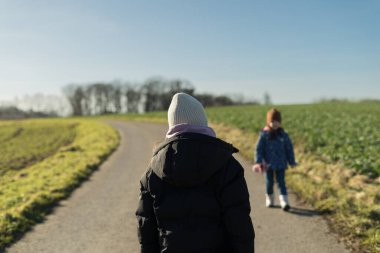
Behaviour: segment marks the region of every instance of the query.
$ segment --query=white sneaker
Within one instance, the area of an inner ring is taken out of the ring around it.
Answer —
[[[269,194],[271,195],[266,194],[266,207],[273,207],[274,205],[274,194]]]
[[[287,211],[291,208],[290,207],[288,199],[288,195],[281,195],[279,196],[280,204],[281,208],[285,211]]]

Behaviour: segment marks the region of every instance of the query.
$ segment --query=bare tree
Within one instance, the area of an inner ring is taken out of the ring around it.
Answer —
[[[196,98],[201,102],[203,106],[207,107],[215,105],[214,104],[214,97],[213,95],[204,93],[205,94],[195,94],[195,98]]]
[[[79,86],[73,85],[69,85],[64,87],[63,91],[70,104],[72,108],[72,112],[74,116],[79,116],[83,115],[83,111],[82,104],[84,97],[84,95],[83,88]]]
[[[141,93],[138,87],[136,86],[126,85],[125,92],[126,100],[126,104],[127,112],[130,113],[137,113],[138,111],[139,104],[141,99]]]
[[[91,88],[90,86],[86,86],[84,87],[83,88],[83,98],[82,102],[83,114],[86,115],[91,115],[92,113],[92,108],[93,110],[91,103],[92,99],[91,95]]]
[[[143,85],[141,90],[144,97],[144,112],[149,112],[153,111],[162,110],[163,106],[162,105],[162,99],[161,101],[162,92],[164,89],[164,83],[162,79],[158,78],[151,78],[153,79],[148,79]]]
[[[112,89],[113,91],[112,85],[107,84],[103,83],[96,83],[92,85],[90,85],[90,88],[91,92],[94,102],[94,114],[106,114],[110,112],[111,112],[110,105],[112,94]]]
[[[195,89],[191,83],[187,81],[176,79],[171,81],[167,81],[164,85],[165,87],[164,91],[161,95],[162,110],[166,110],[169,108],[171,101],[172,97],[177,93],[182,92],[193,96],[194,94]]]
[[[114,112],[119,113],[122,111],[122,102],[121,104],[122,98],[122,89],[121,85],[117,84],[114,84],[113,88],[112,97],[111,101],[112,101],[114,109]]]
[[[114,103],[113,102],[114,86],[111,84],[104,84],[103,87],[103,94],[104,98],[102,114],[109,114],[115,111],[115,110],[113,107]]]

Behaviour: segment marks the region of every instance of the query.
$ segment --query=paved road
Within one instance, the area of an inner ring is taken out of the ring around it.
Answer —
[[[154,144],[161,141],[166,130],[166,126],[158,124],[128,122],[108,122],[114,127],[120,131],[122,138],[120,147],[101,167],[91,178],[72,194],[70,198],[61,202],[52,214],[48,216],[45,222],[38,225],[6,252],[10,253],[139,253],[136,232],[136,222],[134,214],[137,202],[139,186],[139,179],[149,162]],[[279,208],[268,209],[264,207],[264,181],[262,176],[252,173],[248,162],[238,156],[237,157],[246,169],[246,177],[251,194],[252,216],[256,233],[256,253],[276,253],[280,252],[293,253],[349,253],[333,234],[330,234],[326,223],[321,217],[297,204],[291,194],[289,199],[297,209],[289,213],[282,212]]]

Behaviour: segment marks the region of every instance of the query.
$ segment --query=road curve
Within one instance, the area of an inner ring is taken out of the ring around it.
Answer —
[[[122,137],[120,146],[101,167],[66,200],[61,202],[47,218],[43,223],[37,225],[20,240],[5,252],[10,253],[139,253],[136,231],[136,220],[134,214],[137,203],[140,177],[146,168],[151,156],[153,146],[163,139],[166,129],[166,125],[137,122],[121,122],[113,121],[108,123],[119,131]],[[250,171],[250,163],[239,156],[236,156],[246,170],[245,175],[251,195],[252,217],[256,233],[256,253],[276,253],[280,252],[293,253],[348,253],[344,246],[338,242],[337,237],[330,233],[327,225],[324,219],[306,208],[298,205],[291,193],[290,196],[291,203],[296,207],[292,212],[287,213],[283,212],[278,208],[268,209],[264,207],[264,182],[263,177]]]

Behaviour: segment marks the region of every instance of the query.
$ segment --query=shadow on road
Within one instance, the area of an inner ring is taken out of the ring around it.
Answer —
[[[301,216],[311,217],[319,215],[318,212],[314,211],[315,210],[304,209],[293,207],[292,206],[288,212],[289,212],[289,213]]]
[[[295,207],[291,207],[287,212],[291,214],[299,215],[300,216],[311,217],[320,215],[317,211],[308,209],[304,209]],[[281,209],[281,206],[279,205],[275,205],[270,208],[277,209]]]

